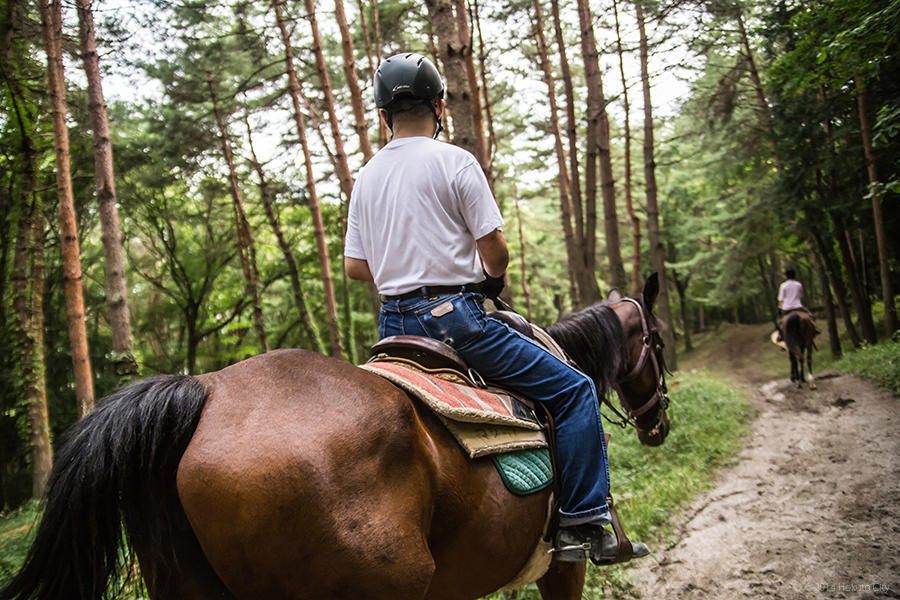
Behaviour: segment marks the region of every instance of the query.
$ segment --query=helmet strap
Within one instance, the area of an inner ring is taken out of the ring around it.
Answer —
[[[443,130],[442,121],[438,116],[434,104],[429,100],[428,105],[434,116],[437,123],[437,127],[432,137],[433,139],[437,139],[439,135]]]

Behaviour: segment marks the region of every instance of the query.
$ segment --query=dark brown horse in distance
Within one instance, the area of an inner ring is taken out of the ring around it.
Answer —
[[[69,432],[52,473],[43,517],[24,567],[0,592],[3,600],[97,600],[108,597],[130,556],[137,556],[150,598],[156,600],[401,600],[476,599],[502,587],[518,573],[542,534],[550,491],[520,497],[509,493],[489,460],[469,460],[436,416],[389,382],[343,361],[300,350],[278,350],[199,376],[161,376],[141,381],[115,393]],[[660,444],[669,429],[660,379],[661,344],[651,309],[658,288],[652,276],[640,300],[598,303],[548,328],[604,392],[615,386],[647,443]],[[554,563],[538,584],[545,599],[581,599],[585,563]],[[656,398],[652,410],[630,410]]]
[[[796,310],[786,314],[783,321],[784,341],[789,354],[791,381],[796,383],[799,388],[805,379],[808,382],[810,389],[816,389],[812,368],[812,354],[815,347],[814,339],[817,333],[816,328],[809,314],[803,310]],[[806,367],[806,372],[804,375],[804,362]]]

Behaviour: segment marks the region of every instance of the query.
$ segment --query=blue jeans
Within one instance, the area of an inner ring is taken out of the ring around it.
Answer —
[[[460,294],[386,301],[382,306],[379,322],[379,337],[405,334],[430,337],[450,344],[487,381],[546,405],[555,422],[561,495],[560,503],[561,525],[567,526],[590,522],[609,523],[609,511],[606,499],[609,492],[609,469],[597,394],[592,379],[554,356],[541,346],[497,320],[486,317],[481,294],[461,293]]]

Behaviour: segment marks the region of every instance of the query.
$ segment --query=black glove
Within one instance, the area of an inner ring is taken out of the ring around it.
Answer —
[[[493,277],[487,273],[487,271],[483,269],[485,279],[482,284],[482,293],[488,298],[496,298],[499,296],[505,285],[504,277]]]

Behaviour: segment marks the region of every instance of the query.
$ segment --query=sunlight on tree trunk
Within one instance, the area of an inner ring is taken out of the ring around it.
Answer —
[[[63,68],[62,45],[62,10],[60,1],[39,0],[44,43],[47,56],[48,87],[50,92],[56,165],[56,179],[59,202],[59,222],[64,285],[76,392],[77,412],[79,419],[94,409],[94,391],[85,319],[79,239],[74,204],[69,158],[69,139],[66,121],[66,92]]]
[[[105,261],[106,289],[109,322],[112,336],[113,365],[119,381],[124,384],[138,375],[138,367],[134,354],[131,334],[130,317],[127,302],[127,287],[125,261],[119,222],[109,124],[102,84],[94,30],[94,21],[90,0],[78,0],[77,5],[82,59],[88,83],[88,110],[93,135],[95,175]]]

